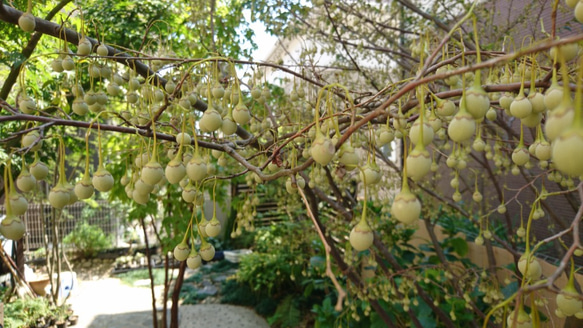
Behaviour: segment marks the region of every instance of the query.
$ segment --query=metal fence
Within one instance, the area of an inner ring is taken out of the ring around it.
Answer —
[[[120,212],[106,200],[98,200],[95,208],[83,202],[78,202],[64,208],[59,219],[59,233],[61,238],[68,234],[79,224],[86,222],[91,225],[99,226],[104,233],[112,238],[113,245],[117,247],[122,235],[120,220]],[[51,227],[50,221],[57,218],[56,212],[49,204],[29,204],[28,210],[22,217],[26,225],[26,232],[24,238],[25,251],[32,251],[45,246],[45,237],[50,243]],[[5,213],[4,207],[0,205],[0,213]]]

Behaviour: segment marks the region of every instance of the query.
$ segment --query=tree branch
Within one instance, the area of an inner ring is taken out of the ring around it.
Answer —
[[[0,91],[0,98],[7,99],[10,92],[18,77],[21,68],[24,61],[18,61],[13,64],[9,73]],[[37,45],[41,38],[44,33],[37,32],[32,35],[27,44],[21,51],[21,55],[26,59],[30,58],[30,57]],[[45,18],[48,22],[67,4],[73,0],[62,0],[49,12]],[[2,2],[0,9],[0,13],[2,12],[4,5]]]

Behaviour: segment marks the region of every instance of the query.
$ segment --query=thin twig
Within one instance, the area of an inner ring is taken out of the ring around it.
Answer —
[[[330,247],[327,242],[325,237],[320,228],[312,212],[311,207],[302,189],[303,188],[298,187],[297,189],[306,207],[308,215],[311,219],[325,248],[326,258],[326,275],[330,278],[338,293],[338,299],[335,308],[336,311],[341,311],[343,306],[344,297],[348,296],[337,280],[336,277],[331,268],[330,253]]]

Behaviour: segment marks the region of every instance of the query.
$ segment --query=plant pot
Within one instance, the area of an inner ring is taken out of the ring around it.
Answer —
[[[77,324],[78,320],[78,315],[70,315],[68,319],[68,326],[73,326]]]
[[[67,328],[68,326],[68,322],[65,320],[60,320],[55,323],[55,324],[57,328]]]
[[[31,287],[36,294],[40,296],[45,296],[46,294],[46,288],[48,285],[50,281],[47,276],[47,278],[40,279],[28,282]]]

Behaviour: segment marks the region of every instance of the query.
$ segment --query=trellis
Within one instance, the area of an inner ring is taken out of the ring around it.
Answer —
[[[77,224],[82,224],[85,220],[88,224],[97,226],[102,229],[105,234],[112,237],[113,246],[117,246],[122,236],[122,231],[120,231],[120,211],[113,206],[106,200],[99,200],[94,208],[90,205],[83,202],[78,202],[65,208],[59,220],[59,233],[61,238],[73,231]],[[47,204],[29,204],[28,211],[22,216],[26,225],[26,232],[24,238],[24,243],[25,251],[33,251],[45,246],[45,238],[50,235],[50,226],[49,222],[57,217],[53,208]],[[0,206],[0,213],[5,213],[4,206]],[[83,210],[93,212],[83,214]]]

